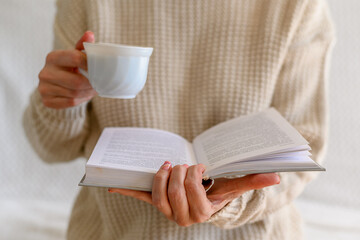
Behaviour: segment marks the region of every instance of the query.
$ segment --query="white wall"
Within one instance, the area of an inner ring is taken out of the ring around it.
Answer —
[[[52,49],[52,27],[55,10],[55,0],[0,0],[0,117],[0,239],[13,240],[23,239],[28,240],[46,240],[65,239],[65,232],[72,203],[78,190],[77,183],[80,179],[83,172],[84,161],[79,160],[68,164],[48,165],[42,162],[33,151],[25,137],[22,126],[22,114],[27,104],[30,92],[37,86],[37,76],[44,63],[45,56]]]
[[[329,102],[330,110],[330,130],[328,151],[324,165],[327,169],[327,173],[321,173],[316,181],[310,184],[303,196],[305,198],[310,198],[336,205],[343,205],[354,208],[360,209],[360,104],[360,4],[360,0],[347,0],[343,1],[335,0],[329,0],[332,15],[336,26],[337,36],[337,42],[335,46],[331,65],[330,80]]]
[[[80,161],[70,164],[48,165],[43,163],[33,151],[25,137],[22,126],[22,114],[28,102],[29,94],[37,85],[38,80],[37,76],[44,63],[45,56],[52,49],[52,27],[55,10],[55,0],[0,0],[0,122],[0,163],[0,199],[21,199],[25,201],[39,200],[50,201],[72,201],[76,193],[76,184],[80,177],[83,170],[83,165]]]

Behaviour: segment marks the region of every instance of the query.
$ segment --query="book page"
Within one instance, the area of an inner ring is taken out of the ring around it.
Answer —
[[[195,154],[199,163],[203,163],[208,167],[207,170],[210,170],[222,165],[237,161],[243,161],[247,159],[266,154],[275,153],[279,151],[304,146],[305,150],[307,147],[307,141],[274,109],[268,109],[266,111],[233,119],[212,127],[195,138],[193,143]]]
[[[257,173],[278,172],[301,171],[324,171],[325,169],[312,160],[309,156],[304,156],[299,157],[293,156],[289,157],[278,157],[271,159],[265,159],[253,161],[246,161],[236,162],[221,166],[208,172],[208,173],[212,178],[216,178],[228,176],[235,176],[251,174]]]
[[[95,148],[87,164],[89,166],[98,166],[112,168],[120,168],[124,169],[146,171],[145,169],[151,169],[151,172],[156,172],[165,161],[170,161],[173,166],[180,164],[184,164],[193,165],[194,163],[192,148],[191,144],[185,139],[178,135],[165,131],[147,128],[105,128],[101,135]]]

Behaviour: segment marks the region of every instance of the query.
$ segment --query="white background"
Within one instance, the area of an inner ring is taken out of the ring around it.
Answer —
[[[50,165],[41,162],[29,145],[24,135],[21,119],[31,91],[37,86],[37,74],[44,64],[44,60],[52,45],[52,26],[55,9],[54,0],[0,0],[0,155],[0,239],[64,239],[64,233],[71,206],[78,190],[77,184],[83,174],[84,160],[78,160],[71,163]],[[333,54],[330,75],[329,94],[331,115],[330,140],[325,165],[327,172],[321,173],[319,178],[309,185],[297,203],[305,219],[307,239],[360,239],[360,188],[359,184],[360,160],[360,51],[359,47],[360,39],[360,0],[328,0],[336,27],[337,41]]]

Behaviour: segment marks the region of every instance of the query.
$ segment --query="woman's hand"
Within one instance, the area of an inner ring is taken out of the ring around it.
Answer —
[[[258,189],[277,184],[281,181],[279,177],[276,173],[247,175],[245,177],[233,179],[216,179],[214,184],[207,194],[202,184],[202,175],[205,170],[204,165],[200,164],[188,167],[187,165],[178,165],[172,168],[170,162],[165,162],[155,176],[153,183],[152,193],[132,190],[120,189],[109,189],[109,192],[115,192],[123,195],[130,196],[149,203],[153,205],[170,220],[174,221],[181,226],[189,226],[195,223],[199,223],[207,221],[212,215],[224,207],[227,203],[240,196],[247,191]]]
[[[84,49],[83,42],[94,42],[94,34],[88,31],[83,35],[76,45],[76,49],[72,50],[58,50],[50,52],[47,56],[45,65],[39,74],[39,80],[38,90],[41,96],[43,104],[47,107],[57,109],[72,107],[78,105],[91,99],[97,94],[90,84],[87,78],[78,72],[78,67],[87,71],[87,64],[86,55],[80,51]]]

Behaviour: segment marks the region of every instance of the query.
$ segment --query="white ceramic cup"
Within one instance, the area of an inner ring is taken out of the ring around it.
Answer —
[[[127,99],[134,98],[144,87],[147,77],[149,59],[153,51],[153,48],[141,47],[104,43],[91,43],[83,42],[87,58],[88,72],[80,70],[80,72],[88,78],[92,86],[99,95],[103,97]]]

